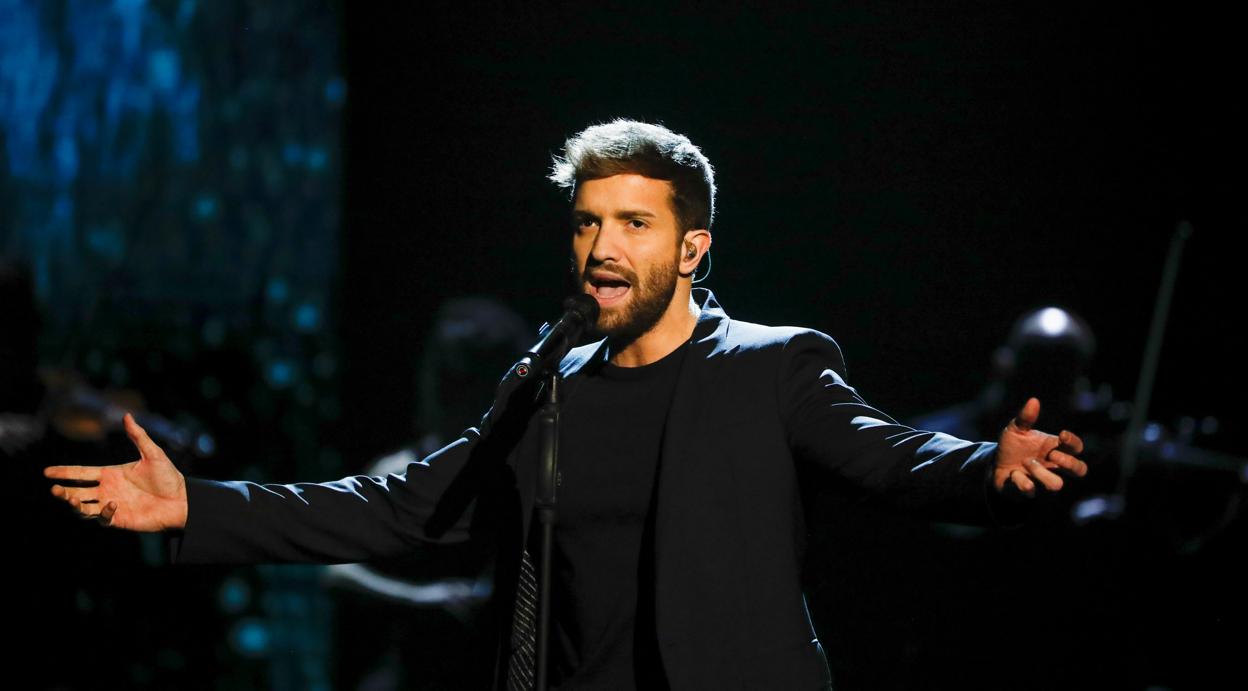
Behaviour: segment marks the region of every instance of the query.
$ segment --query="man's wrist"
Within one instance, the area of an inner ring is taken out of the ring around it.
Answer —
[[[175,530],[179,531],[185,529],[189,512],[189,504],[187,488],[187,484],[184,477],[182,477],[179,495],[169,501],[173,502],[172,516],[168,526],[164,530]]]

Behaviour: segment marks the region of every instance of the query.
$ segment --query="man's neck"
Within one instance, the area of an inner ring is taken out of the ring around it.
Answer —
[[[636,339],[617,348],[617,344],[613,342],[609,344],[609,363],[622,367],[638,367],[656,362],[674,351],[690,339],[700,314],[700,309],[692,298],[690,289],[686,286],[680,286],[664,314],[650,330]]]

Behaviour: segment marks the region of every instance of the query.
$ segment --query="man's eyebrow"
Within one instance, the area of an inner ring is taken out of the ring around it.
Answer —
[[[638,209],[625,209],[614,212],[614,217],[619,219],[640,218],[657,219],[657,214],[649,211]],[[573,209],[571,213],[571,218],[578,221],[587,219],[596,220],[600,219],[599,215],[590,211],[581,209]]]
[[[638,217],[657,218],[657,215],[651,212],[643,210],[621,210],[616,212],[615,217],[618,218],[629,218]]]

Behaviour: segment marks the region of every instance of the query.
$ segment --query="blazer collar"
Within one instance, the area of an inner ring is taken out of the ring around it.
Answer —
[[[709,289],[699,287],[693,289],[692,294],[693,298],[700,308],[701,312],[692,337],[692,342],[699,343],[704,341],[725,328],[728,320],[728,316]]]

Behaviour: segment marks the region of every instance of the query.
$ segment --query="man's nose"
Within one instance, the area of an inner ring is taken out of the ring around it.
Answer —
[[[620,256],[620,242],[621,232],[613,223],[603,222],[594,238],[590,254],[595,263],[618,260]]]

